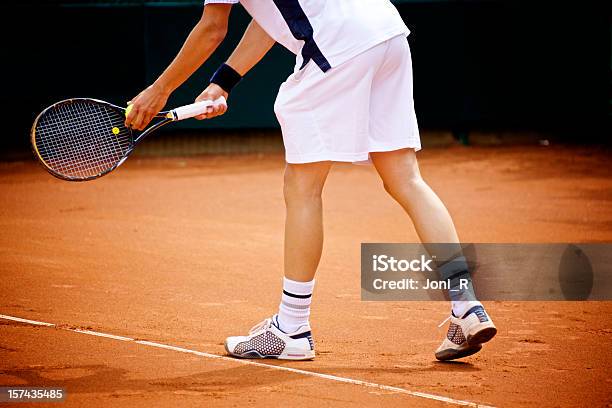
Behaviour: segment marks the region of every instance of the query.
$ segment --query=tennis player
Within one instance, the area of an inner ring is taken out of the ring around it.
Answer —
[[[311,359],[316,355],[309,320],[315,274],[321,257],[323,240],[322,205],[321,192],[333,162],[372,162],[381,178],[386,190],[405,210],[412,220],[421,241],[425,243],[460,243],[453,222],[445,206],[420,175],[415,152],[421,148],[413,97],[411,54],[407,40],[409,31],[394,6],[387,0],[240,0],[253,19],[231,57],[213,75],[209,85],[196,100],[226,97],[248,71],[278,42],[297,56],[293,74],[281,85],[274,108],[282,129],[287,161],[284,180],[286,211],[283,288],[278,312],[251,329],[247,336],[228,337],[224,345],[230,355],[246,358]],[[154,83],[133,99],[133,107],[125,122],[140,130],[164,107],[169,95],[187,79],[210,56],[225,37],[231,6],[239,0],[206,0],[202,17],[190,34],[176,58]],[[450,325],[445,339],[434,355],[441,360],[450,360],[474,354],[496,334],[496,328],[471,288],[459,290],[459,278],[469,276],[466,260],[460,253],[438,264],[441,275],[452,282]],[[225,113],[226,106],[208,109],[199,119],[211,118]]]

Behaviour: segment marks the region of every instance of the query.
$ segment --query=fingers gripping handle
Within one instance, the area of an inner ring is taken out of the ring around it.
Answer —
[[[194,117],[201,114],[206,113],[207,109],[212,106],[226,105],[227,103],[225,98],[222,96],[214,101],[207,100],[198,102],[192,104],[179,107],[171,111],[174,120],[182,120]]]

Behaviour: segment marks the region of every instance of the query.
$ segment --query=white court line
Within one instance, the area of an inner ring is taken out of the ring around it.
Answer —
[[[88,330],[76,329],[58,326],[54,324],[5,315],[0,314],[0,319],[2,319],[39,326],[54,327],[64,330],[121,341],[132,342],[142,345],[195,355],[208,358],[226,361],[236,364],[250,365],[270,369],[289,372],[296,374],[325,379],[337,382],[363,386],[396,393],[405,394],[416,397],[443,402],[456,405],[483,408],[493,408],[492,406],[479,404],[474,402],[466,401],[417,391],[360,380],[293,368],[262,363],[251,360],[233,358],[159,343],[142,340],[138,340],[128,337],[120,336]]]
[[[44,326],[52,327],[56,325],[54,324],[41,322],[15,317],[10,316],[0,315],[0,318],[8,320],[10,320],[33,325]]]

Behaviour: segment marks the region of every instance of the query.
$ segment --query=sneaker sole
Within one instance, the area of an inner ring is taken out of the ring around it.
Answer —
[[[467,335],[467,343],[471,346],[476,346],[485,343],[489,341],[496,335],[497,331],[496,327],[488,327],[483,329],[472,335]]]
[[[466,357],[470,356],[478,352],[483,348],[479,343],[478,345],[471,346],[468,348],[460,351],[451,349],[444,350],[440,352],[435,354],[436,359],[440,361],[448,361]]]
[[[273,359],[286,360],[303,361],[315,359],[315,355],[314,351],[310,351],[306,352],[302,351],[290,350],[283,351],[282,355],[262,355],[254,350],[247,353],[241,354],[236,354],[230,351],[227,345],[227,342],[224,342],[224,347],[227,353],[231,356],[236,358],[247,359]]]

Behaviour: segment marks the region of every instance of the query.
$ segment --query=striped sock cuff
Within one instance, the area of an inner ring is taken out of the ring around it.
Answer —
[[[312,293],[314,286],[314,280],[309,282],[300,282],[294,281],[284,278],[283,285],[283,293],[281,298],[281,302],[279,306],[278,320],[281,330],[290,333],[307,324],[309,319],[310,311],[310,306],[312,298]]]
[[[283,293],[294,297],[299,298],[312,295],[315,282],[314,280],[307,282],[302,282],[294,281],[283,277]]]

